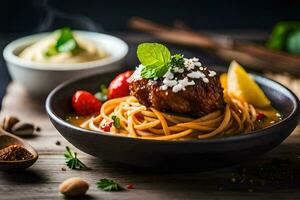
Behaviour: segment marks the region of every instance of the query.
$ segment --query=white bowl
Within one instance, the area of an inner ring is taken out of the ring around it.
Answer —
[[[101,46],[109,55],[107,58],[100,59],[95,61],[71,64],[51,64],[39,63],[23,59],[17,56],[21,51],[28,46],[38,41],[48,35],[49,33],[36,34],[18,39],[10,43],[4,48],[3,55],[7,65],[9,73],[14,81],[18,82],[24,86],[32,96],[45,96],[54,88],[59,84],[67,80],[78,76],[118,70],[121,66],[121,64],[128,52],[128,45],[120,39],[116,37],[104,34],[94,32],[82,31],[75,31],[76,34],[82,38],[93,41]]]

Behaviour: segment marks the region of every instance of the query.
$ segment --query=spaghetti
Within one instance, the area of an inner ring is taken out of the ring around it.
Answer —
[[[223,110],[217,110],[197,119],[161,112],[151,107],[147,108],[139,103],[135,97],[131,96],[119,98],[109,100],[104,103],[101,108],[100,114],[92,117],[83,122],[80,127],[91,130],[103,132],[102,127],[109,123],[112,124],[112,117],[115,116],[119,119],[119,126],[112,125],[108,134],[114,134],[136,138],[158,140],[174,140],[191,139],[195,138],[200,139],[205,139],[215,137],[230,135],[234,135],[243,132],[248,133],[255,129],[255,122],[257,114],[255,108],[250,104],[230,97],[226,97],[227,104]]]

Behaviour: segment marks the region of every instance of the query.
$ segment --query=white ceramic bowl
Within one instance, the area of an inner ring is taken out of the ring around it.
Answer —
[[[72,64],[47,64],[30,61],[21,58],[17,56],[23,49],[48,35],[49,33],[36,34],[18,39],[10,43],[4,48],[3,55],[7,65],[10,74],[13,80],[23,85],[32,96],[45,96],[54,88],[59,84],[68,79],[83,75],[94,74],[100,72],[105,72],[117,70],[120,68],[123,61],[128,52],[128,45],[120,39],[109,35],[85,31],[75,31],[76,34],[82,38],[90,40],[101,46],[109,55],[109,57],[101,59],[95,61]]]

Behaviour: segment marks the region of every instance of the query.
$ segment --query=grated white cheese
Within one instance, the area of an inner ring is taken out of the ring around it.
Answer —
[[[187,70],[190,71],[188,70],[192,70],[196,67],[195,66],[193,59],[188,59],[184,58],[184,64]]]
[[[190,60],[194,62],[198,62],[199,60],[199,58],[194,57],[190,59]]]
[[[172,69],[174,73],[183,73],[184,72],[184,68],[175,67]]]
[[[206,77],[205,76],[205,74],[199,71],[193,71],[189,73],[186,75],[190,78],[197,79]]]
[[[173,87],[172,90],[175,94],[176,93],[181,90],[182,90],[184,91],[186,86],[195,85],[195,83],[192,79],[192,81],[188,81],[188,78],[186,77],[183,79],[178,81],[178,84]]]
[[[193,80],[191,81],[190,82],[186,76],[184,79],[178,81],[179,83],[180,84],[184,87],[191,85],[195,85],[195,82]]]
[[[204,81],[202,82],[208,83],[209,81],[209,79],[205,77],[201,79]]]
[[[199,62],[194,62],[195,66],[200,67],[203,65]]]
[[[176,85],[177,84],[179,83],[175,80],[173,80],[165,78],[163,81],[163,83],[169,87],[172,87]]]
[[[168,71],[167,72],[163,77],[167,78],[168,79],[173,79],[174,77],[174,75],[170,70]]]
[[[209,70],[209,72],[208,76],[210,77],[214,77],[216,74],[216,72],[211,70]]]
[[[173,92],[176,93],[182,90],[185,91],[187,86],[194,85],[196,85],[195,84],[194,80],[188,80],[191,79],[199,79],[201,78],[203,82],[208,83],[209,79],[207,78],[205,73],[201,72],[207,69],[206,67],[202,67],[202,65],[200,61],[199,63],[199,58],[194,57],[189,59],[185,58],[184,59],[184,64],[185,68],[180,68],[176,67],[172,68],[172,71],[170,70],[164,75],[163,84],[160,88],[162,90],[166,90],[171,87]],[[175,77],[176,72],[177,73],[184,73],[182,72],[187,71],[190,73],[187,73],[186,77],[180,80],[177,80],[177,77]],[[213,71],[209,71],[208,77],[212,77],[216,75],[217,74]],[[197,71],[193,70],[197,69]]]
[[[175,66],[167,71],[167,72],[163,77],[163,82],[159,89],[162,90],[166,91],[168,88],[172,88],[172,92],[176,93],[180,91],[185,91],[187,86],[195,85],[195,83],[193,79],[200,79],[205,83],[209,83],[209,81],[208,77],[212,77],[216,76],[216,72],[211,70],[210,69],[208,75],[200,71],[208,70],[206,69],[208,68],[202,66],[201,62],[199,62],[199,58],[194,57],[189,59],[185,58],[184,59],[184,66],[185,67],[181,68]],[[139,65],[136,69],[132,75],[128,80],[128,82],[129,82],[142,79],[141,74],[141,72],[144,67],[143,65]],[[184,73],[185,71],[187,72],[186,76],[182,79],[178,80],[178,77],[174,77],[176,73]],[[150,84],[150,85],[157,80],[158,80],[158,78],[154,78],[149,80],[148,84]]]
[[[129,83],[133,81],[142,79],[141,74],[142,69],[144,66],[140,64],[136,69],[132,75],[127,79],[127,83],[128,81]]]
[[[179,85],[175,85],[172,89],[172,92],[176,93],[183,89],[183,88],[181,84],[177,84]]]
[[[160,86],[160,89],[163,90],[167,90],[168,88],[168,86],[167,85],[164,85]]]

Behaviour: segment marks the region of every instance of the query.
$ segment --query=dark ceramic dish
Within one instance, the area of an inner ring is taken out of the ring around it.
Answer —
[[[80,89],[95,92],[98,90],[100,84],[108,84],[117,73],[107,73],[105,74],[99,74],[69,81],[62,84],[52,91],[49,95],[46,102],[46,110],[52,122],[56,128],[68,141],[81,150],[89,154],[100,158],[106,160],[142,167],[165,168],[185,168],[212,169],[237,163],[268,151],[280,144],[287,137],[288,137],[297,125],[299,120],[300,112],[299,100],[291,91],[278,83],[263,77],[255,75],[252,75],[259,84],[271,101],[273,106],[283,115],[283,120],[267,128],[255,131],[251,134],[220,138],[188,141],[160,141],[136,139],[112,135],[86,130],[72,125],[64,120],[67,114],[72,113],[71,98],[75,91]],[[215,69],[220,72],[225,70]]]

